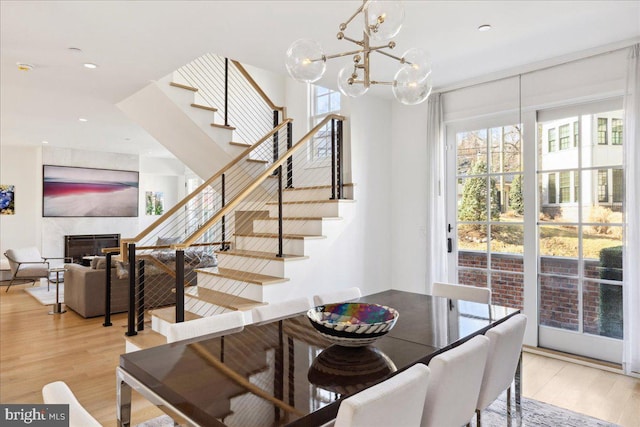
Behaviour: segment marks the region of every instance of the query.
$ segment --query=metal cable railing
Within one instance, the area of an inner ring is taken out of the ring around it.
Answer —
[[[206,54],[175,71],[179,80],[193,87],[198,88],[197,96],[203,104],[218,109],[214,123],[235,128],[234,137],[237,142],[247,143],[258,139],[276,125],[283,119],[283,108],[275,106],[257,86],[251,77],[239,63],[211,54]]]
[[[304,256],[303,240],[323,237],[317,225],[319,218],[338,216],[331,199],[340,199],[342,191],[341,166],[342,116],[330,115],[294,145],[290,138],[291,124],[288,120],[255,144],[255,149],[246,151],[241,161],[236,161],[206,182],[150,229],[133,239],[123,239],[122,254],[127,254],[133,274],[131,297],[136,310],[130,310],[128,335],[144,329],[147,310],[175,304],[175,321],[184,321],[191,312],[198,316],[212,315],[235,309],[251,297],[251,288],[259,286],[266,276],[274,276],[265,260],[270,257]],[[331,124],[331,153],[324,168],[310,161],[307,154],[319,133],[325,131],[327,122]],[[260,163],[259,174],[251,175],[244,168],[253,153],[268,152],[277,154],[277,160]],[[223,268],[215,266],[220,253],[250,255]],[[301,188],[311,192],[302,197]]]

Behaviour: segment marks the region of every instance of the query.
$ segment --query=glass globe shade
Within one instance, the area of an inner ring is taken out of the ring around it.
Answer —
[[[372,0],[367,3],[364,9],[365,17],[365,30],[372,41],[381,42],[386,41],[392,38],[398,34],[404,22],[404,8],[403,4],[400,0],[392,1]]]
[[[348,82],[352,79],[353,68],[354,69],[353,65],[347,64],[339,72],[337,81],[340,92],[346,96],[353,97],[357,97],[362,95],[366,93],[369,88],[364,86],[364,84],[360,83],[352,83]]]
[[[297,80],[310,83],[314,82],[320,79],[324,73],[326,68],[326,61],[320,44],[313,40],[305,39],[300,39],[293,42],[288,49],[286,53],[286,68],[291,77]]]
[[[421,49],[417,48],[412,48],[407,50],[402,57],[405,62],[402,66],[410,68],[414,72],[416,76],[421,77],[425,77],[431,73],[431,62],[428,54]]]
[[[431,74],[421,77],[409,67],[402,67],[395,75],[392,87],[393,94],[398,101],[406,105],[415,105],[424,102],[428,97],[432,90]]]

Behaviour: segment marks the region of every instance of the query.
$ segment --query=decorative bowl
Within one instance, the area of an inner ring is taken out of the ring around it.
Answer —
[[[338,303],[317,306],[307,311],[307,316],[316,331],[329,340],[341,346],[356,347],[368,345],[391,330],[397,321],[399,314],[395,309],[383,305],[364,303]]]
[[[394,363],[381,351],[377,347],[367,346],[349,348],[334,344],[324,350],[316,356],[308,372],[308,378],[311,383],[326,390],[343,395],[357,392],[387,377],[397,369]]]

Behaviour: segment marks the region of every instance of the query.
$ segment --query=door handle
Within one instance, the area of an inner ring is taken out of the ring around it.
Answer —
[[[452,253],[453,249],[452,244],[452,240],[453,239],[449,238],[447,240],[447,249],[448,253]]]

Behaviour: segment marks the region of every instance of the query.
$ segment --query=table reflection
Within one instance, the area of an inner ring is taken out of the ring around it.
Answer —
[[[397,370],[396,366],[390,358],[379,349],[371,346],[355,347],[345,347],[337,345],[332,345],[321,352],[313,361],[307,376],[310,383],[316,386],[341,395],[352,394],[378,382]]]

